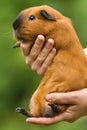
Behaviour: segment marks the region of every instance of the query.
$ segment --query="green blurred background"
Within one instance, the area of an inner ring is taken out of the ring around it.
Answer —
[[[0,0],[0,130],[25,130],[29,129],[34,130],[42,130],[46,129],[52,130],[50,129],[57,130],[78,130],[76,129],[83,130],[87,130],[87,119],[86,117],[82,118],[74,123],[70,124],[71,123],[62,122],[55,125],[47,126],[42,126],[30,124],[26,124],[25,120],[26,118],[16,113],[15,112],[15,108],[19,106],[23,107],[27,109],[28,109],[29,100],[39,83],[41,79],[41,77],[40,77],[28,67],[27,67],[21,54],[21,52],[19,48],[17,49],[13,49],[12,47],[15,42],[15,40],[13,40],[12,31],[12,23],[15,18],[20,11],[24,9],[29,7],[34,6],[45,4],[49,5],[63,13],[65,15],[71,18],[73,22],[74,26],[82,44],[83,48],[87,46],[87,0],[36,0],[13,0],[15,1],[9,0]]]

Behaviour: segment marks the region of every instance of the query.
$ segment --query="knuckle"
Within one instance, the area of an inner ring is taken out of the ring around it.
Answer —
[[[52,62],[52,61],[56,54],[56,50],[55,49],[51,49],[53,50],[49,53],[48,58],[47,57],[48,62]]]
[[[43,62],[45,63],[43,64],[41,69],[45,72],[48,67],[48,66],[47,62]]]
[[[37,67],[34,65],[32,65],[31,68],[33,71],[37,71]]]
[[[43,64],[43,68],[47,69],[48,67],[51,63],[53,59],[52,56],[48,55],[48,56],[44,62]]]
[[[48,44],[46,44],[44,48],[45,50],[49,52],[53,47],[54,46],[50,43]]]
[[[25,63],[26,61],[26,65],[31,66],[31,62],[32,63],[30,59],[28,58],[26,58]]]
[[[53,58],[52,54],[50,54],[47,59],[47,63],[45,64],[50,64],[50,63],[53,59]]]
[[[28,60],[24,61],[26,62],[26,65],[30,65],[29,64]]]
[[[66,120],[67,122],[72,123],[74,122],[74,118],[72,116],[68,116]]]
[[[35,58],[37,55],[37,51],[33,49],[32,49],[30,53],[30,57],[33,59],[35,59]]]
[[[42,72],[39,68],[37,71],[38,76],[39,75],[42,76],[43,74],[43,70]]]
[[[57,51],[55,48],[54,49],[53,47],[52,52],[55,56]]]
[[[39,66],[44,62],[45,58],[46,57],[42,56],[44,57],[40,56],[37,58],[37,63]]]

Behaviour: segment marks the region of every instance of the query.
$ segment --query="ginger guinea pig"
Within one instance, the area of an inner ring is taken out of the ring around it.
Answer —
[[[18,108],[17,107],[17,111],[30,117],[52,117],[59,113],[64,111],[68,106],[68,104],[66,105],[55,104],[51,102],[47,102],[45,98],[47,94],[51,93],[66,92],[82,89],[87,87],[87,59],[84,53],[81,45],[79,40],[73,27],[70,19],[64,16],[59,12],[52,8],[48,6],[42,5],[44,6],[40,6],[29,8],[24,10],[19,14],[14,22],[13,21],[14,35],[15,37],[19,43],[14,46],[14,47],[19,46],[21,41],[31,41],[33,44],[38,34],[41,34],[45,36],[46,40],[50,38],[54,39],[55,45],[56,50],[57,48],[57,53],[53,61],[45,73],[39,86],[33,95],[30,101],[30,112],[26,112],[24,109]]]

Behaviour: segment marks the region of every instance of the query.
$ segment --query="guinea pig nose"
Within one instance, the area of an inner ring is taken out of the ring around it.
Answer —
[[[16,30],[19,28],[22,22],[22,16],[18,16],[13,23],[13,28]]]

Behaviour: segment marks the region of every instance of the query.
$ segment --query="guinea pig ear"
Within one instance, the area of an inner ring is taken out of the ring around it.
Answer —
[[[45,19],[52,21],[56,21],[56,19],[49,14],[48,14],[46,10],[41,10],[40,13]]]

